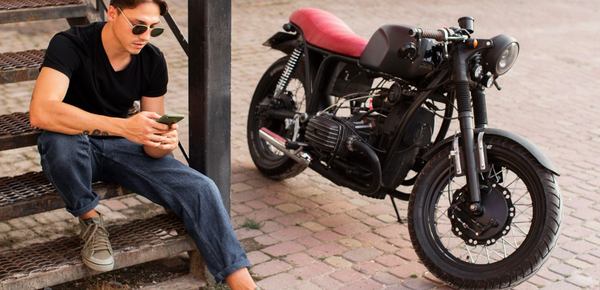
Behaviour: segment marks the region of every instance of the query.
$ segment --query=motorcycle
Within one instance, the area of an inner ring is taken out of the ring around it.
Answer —
[[[561,199],[557,182],[557,170],[548,158],[529,141],[511,132],[488,127],[485,90],[494,86],[499,90],[498,78],[508,72],[518,58],[519,44],[515,38],[502,34],[489,39],[474,38],[474,20],[471,16],[458,19],[459,26],[430,31],[404,25],[383,25],[367,40],[357,35],[339,18],[320,9],[304,8],[294,12],[281,31],[273,35],[264,45],[283,52],[285,56],[274,62],[260,79],[251,101],[247,125],[247,141],[253,162],[262,174],[274,180],[290,178],[309,168],[335,183],[372,198],[382,199],[389,195],[399,220],[395,199],[408,201],[408,225],[412,245],[425,266],[438,278],[458,288],[501,288],[517,285],[535,273],[549,257],[557,239],[561,217]],[[448,135],[452,120],[458,120],[458,132]],[[400,190],[412,186],[411,193]]]

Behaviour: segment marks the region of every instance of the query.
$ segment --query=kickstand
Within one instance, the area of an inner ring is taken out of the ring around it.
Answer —
[[[390,194],[390,198],[395,211],[397,217],[397,221],[401,224],[405,224],[404,223],[401,218],[399,214],[399,212],[393,197]]]

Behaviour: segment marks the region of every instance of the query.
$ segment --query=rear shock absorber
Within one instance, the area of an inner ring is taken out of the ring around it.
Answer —
[[[294,50],[290,56],[283,72],[279,79],[274,93],[274,98],[278,98],[280,94],[284,91],[289,83],[290,79],[296,68],[301,55],[302,55],[303,50],[302,46],[297,46]]]

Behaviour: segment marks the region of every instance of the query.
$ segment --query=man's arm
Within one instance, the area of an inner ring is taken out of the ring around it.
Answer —
[[[168,126],[154,121],[161,116],[153,112],[142,112],[128,119],[109,117],[90,113],[71,105],[63,103],[69,84],[70,79],[60,71],[47,67],[43,67],[36,82],[30,105],[30,122],[32,126],[46,130],[70,135],[81,134],[122,136],[134,142],[150,146],[159,146],[166,138],[160,135],[169,131]]]
[[[161,134],[164,138],[159,146],[144,145],[144,151],[150,156],[154,158],[160,158],[170,153],[175,149],[176,149],[179,141],[178,136],[177,128],[177,124],[172,124],[168,132]],[[161,115],[165,114],[164,113],[164,95],[159,97],[142,97],[140,102],[141,110],[144,111],[155,112]]]

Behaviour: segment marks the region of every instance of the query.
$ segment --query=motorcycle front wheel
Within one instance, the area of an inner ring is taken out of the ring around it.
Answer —
[[[486,136],[487,153],[491,170],[480,174],[482,203],[484,207],[483,217],[473,219],[465,214],[469,202],[466,178],[457,176],[448,149],[441,151],[428,162],[419,175],[410,198],[408,211],[410,236],[414,249],[427,268],[437,277],[456,287],[474,289],[504,288],[517,285],[535,273],[548,258],[557,240],[561,216],[561,200],[558,186],[554,174],[544,167],[524,148],[508,139],[495,136]]]

